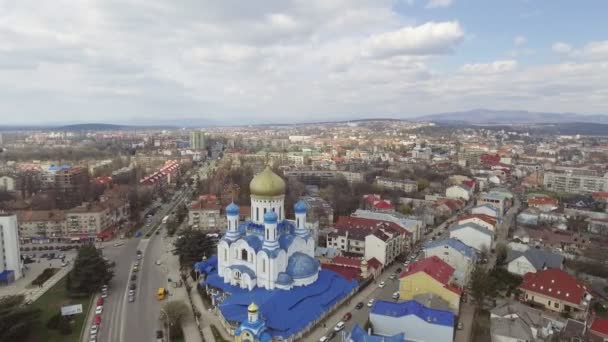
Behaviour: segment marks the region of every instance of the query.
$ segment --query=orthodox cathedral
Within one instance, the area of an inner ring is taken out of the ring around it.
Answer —
[[[287,290],[295,287],[313,284],[318,278],[321,264],[314,258],[315,242],[306,226],[307,205],[301,201],[294,205],[295,220],[286,220],[284,215],[285,182],[267,166],[263,171],[256,175],[250,183],[251,201],[251,220],[239,225],[239,208],[234,202],[226,207],[226,212],[228,225],[227,231],[218,244],[218,274],[225,283],[252,291],[256,286],[269,290],[280,289]]]

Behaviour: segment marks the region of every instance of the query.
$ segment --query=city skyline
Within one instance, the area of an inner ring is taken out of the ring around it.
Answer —
[[[166,124],[176,119],[218,125],[229,123],[287,123],[368,118],[409,118],[429,114],[484,108],[606,115],[608,91],[603,81],[608,77],[608,39],[602,15],[608,6],[599,0],[586,3],[514,1],[504,4],[450,0],[341,1],[267,1],[250,5],[227,1],[187,1],[178,7],[166,0],[141,3],[136,1],[48,4],[26,1],[0,4],[3,15],[0,20],[0,86],[3,105],[0,112],[4,124],[57,124],[99,122],[122,124]]]

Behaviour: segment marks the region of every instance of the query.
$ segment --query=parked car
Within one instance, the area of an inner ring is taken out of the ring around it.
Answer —
[[[362,302],[360,302],[356,304],[355,308],[358,310],[360,310],[364,305],[364,303]]]
[[[381,283],[379,283],[378,287],[380,288],[384,288],[386,284],[385,283],[383,280]]]
[[[92,325],[91,327],[90,334],[92,335],[96,335],[98,331],[98,326],[96,325]]]
[[[352,314],[349,312],[347,313],[343,316],[343,317],[342,321],[346,322],[350,320],[352,318]]]
[[[108,294],[107,290],[106,292],[105,290],[103,293],[102,291],[101,298],[107,298]]]
[[[368,307],[372,307],[374,303],[374,299],[373,298],[369,300],[367,304]]]
[[[399,299],[400,295],[399,292],[395,292],[394,294],[393,292],[392,298],[396,300]]]
[[[99,305],[101,306],[97,306],[95,312],[96,315],[101,315],[103,311],[103,306]]]
[[[322,336],[319,340],[319,342],[325,342],[329,341],[329,338],[326,336]]]
[[[457,325],[457,329],[460,330],[464,329],[463,328],[463,324],[460,320]]]
[[[133,295],[129,295],[128,298],[128,302],[134,302],[135,300],[135,296]]]
[[[391,274],[389,277],[389,279],[393,280],[396,279],[396,275],[395,274]]]
[[[97,306],[102,306],[104,303],[104,299],[100,297],[101,298],[98,298],[97,302]]]
[[[345,327],[345,323],[343,321],[339,321],[341,322],[338,322],[334,328],[334,331],[339,332],[337,331],[341,331]]]
[[[95,315],[94,324],[98,326],[101,324],[102,317],[100,315],[97,315],[96,317]]]
[[[131,290],[135,290],[136,289],[136,285],[135,283],[131,283],[129,286],[130,291]]]
[[[157,342],[163,342],[164,340],[164,334],[162,330],[157,330],[156,332],[156,336]]]
[[[403,270],[401,268],[397,268],[395,272],[399,273]]]
[[[130,277],[131,281],[136,281],[137,277],[137,275],[136,274],[132,274],[131,279]]]

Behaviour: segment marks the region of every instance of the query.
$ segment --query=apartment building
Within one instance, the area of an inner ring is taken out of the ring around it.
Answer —
[[[544,172],[543,186],[547,189],[558,192],[575,193],[588,193],[608,191],[608,172],[602,176],[591,170],[577,170],[571,169],[569,170],[552,170]]]
[[[39,242],[48,242],[59,241],[66,236],[66,216],[65,211],[59,210],[28,210],[18,212],[19,234],[21,241],[25,243],[41,241]]]
[[[0,212],[0,282],[5,283],[11,282],[22,277],[22,268],[20,250],[20,246],[18,234],[18,229],[17,216],[14,214]]]
[[[55,180],[54,188],[57,192],[58,198],[59,199],[58,204],[64,208],[69,208],[78,205],[84,200],[89,188],[89,174],[87,168],[79,166],[71,166],[73,167],[63,168],[55,172],[54,178]]]
[[[221,213],[221,207],[215,196],[207,195],[209,196],[202,196],[196,201],[191,204],[188,211],[188,225],[194,229],[207,230],[223,229],[225,221]]]
[[[410,180],[403,180],[387,178],[378,176],[376,179],[376,183],[378,186],[390,189],[399,190],[409,193],[418,191],[418,185],[416,181]]]

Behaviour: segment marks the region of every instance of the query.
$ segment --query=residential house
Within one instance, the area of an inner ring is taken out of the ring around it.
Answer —
[[[386,221],[379,221],[376,229],[365,237],[365,250],[364,254],[366,261],[374,257],[384,265],[390,265],[395,260],[397,256],[405,251],[406,245],[405,232],[397,227],[392,222],[390,223]]]
[[[500,216],[498,210],[492,206],[491,206],[487,204],[482,204],[484,205],[479,205],[472,208],[471,211],[472,214],[481,214],[486,215],[492,217],[499,220]]]
[[[528,208],[516,215],[516,221],[518,224],[530,226],[534,226],[538,225],[539,221],[540,214],[538,209],[532,208]]]
[[[497,209],[499,219],[503,215],[504,215],[509,206],[508,195],[504,193],[495,191],[491,191],[489,192],[481,193],[477,201],[477,205],[482,205],[486,204],[496,209]]]
[[[586,334],[586,327],[585,323],[580,321],[575,320],[568,318],[565,326],[560,333],[559,337],[559,341],[568,342],[582,342],[587,341]]]
[[[369,318],[375,335],[386,336],[393,336],[397,334],[404,333],[406,341],[429,342],[452,342],[454,337],[455,317],[453,313],[449,311],[437,310],[426,307],[415,300],[410,300],[402,302],[377,301],[371,308]]]
[[[542,212],[549,212],[555,210],[559,207],[558,204],[558,200],[550,197],[542,196],[544,197],[533,197],[527,200],[528,207],[532,208],[536,208]]]
[[[446,198],[462,199],[468,202],[472,197],[472,189],[467,186],[463,185],[453,185],[455,186],[451,186],[446,189]]]
[[[557,315],[552,315],[519,302],[510,300],[503,303],[499,303],[495,308],[490,311],[491,325],[491,335],[492,341],[508,342],[531,341],[542,341],[549,340],[550,336],[555,336],[566,326],[566,321]]]
[[[377,176],[375,181],[376,185],[381,187],[395,190],[399,190],[403,191],[407,193],[414,192],[418,192],[418,186],[417,182],[412,180],[394,179]]]
[[[460,299],[462,293],[461,289],[451,283],[455,269],[451,266],[436,256],[432,256],[413,263],[400,275],[400,286],[399,284],[400,299],[405,300],[410,300],[420,294],[434,294],[449,303],[450,310],[455,313],[459,313]]]
[[[497,222],[496,218],[487,215],[481,214],[469,214],[467,215],[463,215],[458,218],[458,224],[474,223],[484,227],[496,233],[496,226]]]
[[[589,330],[588,337],[589,342],[604,342],[608,341],[608,318],[598,318],[600,317],[594,319]]]
[[[479,251],[489,251],[493,246],[495,236],[494,232],[478,224],[469,222],[469,223],[455,225],[449,229],[450,238],[455,238],[472,247]]]
[[[393,222],[406,231],[411,238],[411,243],[418,242],[423,234],[424,224],[423,220],[415,216],[408,216],[395,212],[388,213],[384,212],[377,212],[366,210],[358,209],[351,215],[354,217],[358,217]]]
[[[556,268],[561,269],[563,264],[564,259],[563,256],[545,250],[534,248],[530,248],[523,252],[512,250],[508,250],[506,261],[507,265],[507,269],[510,273],[522,276],[529,272],[533,273],[550,268]]]
[[[216,197],[212,195],[203,195],[205,196],[200,196],[198,200],[190,204],[188,211],[188,224],[191,228],[203,230],[219,230],[224,228],[225,224],[224,219],[224,215],[221,214],[222,207]]]
[[[424,258],[435,256],[441,259],[455,269],[454,276],[454,282],[458,284],[461,287],[466,287],[469,281],[469,277],[477,262],[477,252],[471,247],[458,240],[450,238],[450,239],[437,240],[426,243],[423,247]]]
[[[522,283],[519,288],[523,293],[522,298],[524,301],[543,306],[545,309],[561,313],[568,313],[576,318],[585,315],[592,297],[584,284],[580,282],[573,276],[557,268],[551,268],[534,273],[528,273],[524,275]]]

